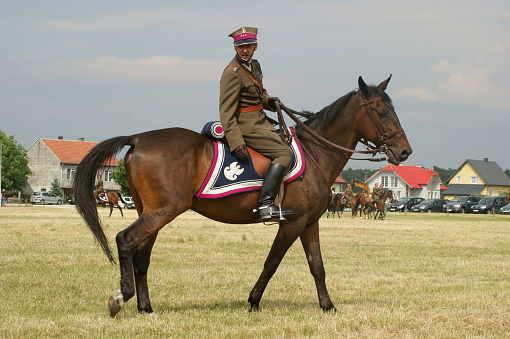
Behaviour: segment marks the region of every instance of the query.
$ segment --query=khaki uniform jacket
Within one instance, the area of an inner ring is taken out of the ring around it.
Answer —
[[[225,68],[220,81],[220,89],[219,110],[221,123],[228,143],[231,151],[233,151],[240,145],[245,144],[243,134],[259,131],[266,134],[268,130],[274,131],[273,125],[266,119],[266,115],[262,109],[250,112],[234,113],[238,107],[246,107],[263,104],[263,109],[272,110],[268,103],[269,95],[263,87],[262,82],[263,77],[260,65],[257,60],[252,60],[251,72],[244,64],[242,60],[236,55],[229,65]],[[255,80],[260,85],[261,91],[253,80]],[[249,76],[244,72],[245,70]]]

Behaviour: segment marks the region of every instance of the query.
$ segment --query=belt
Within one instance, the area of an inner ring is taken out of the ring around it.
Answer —
[[[237,110],[236,108],[235,113],[243,113],[248,112],[261,110],[263,109],[263,105],[261,104],[257,104],[259,105],[255,105],[244,107],[237,107]]]

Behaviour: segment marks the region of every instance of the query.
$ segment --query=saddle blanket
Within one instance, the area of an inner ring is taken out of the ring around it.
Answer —
[[[214,146],[214,156],[212,164],[197,194],[197,197],[212,199],[221,198],[229,195],[251,191],[258,190],[262,187],[263,179],[255,170],[251,157],[246,161],[242,161],[236,158],[235,154],[231,153],[227,144],[219,140],[212,139]],[[284,183],[287,184],[297,179],[304,173],[305,167],[305,160],[302,148],[294,138],[291,145],[293,153],[293,158],[292,163],[288,171],[284,177]]]
[[[105,193],[101,193],[99,196],[100,200],[105,201],[103,202],[107,202],[109,201],[106,194]]]

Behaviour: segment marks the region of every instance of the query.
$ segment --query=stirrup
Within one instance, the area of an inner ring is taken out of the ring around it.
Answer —
[[[297,215],[297,211],[293,210],[282,210],[280,205],[277,207],[274,203],[270,203],[270,204],[258,207],[258,209],[253,211],[258,211],[259,218],[259,222],[281,221],[285,221],[287,220],[286,216],[290,216],[289,217]]]

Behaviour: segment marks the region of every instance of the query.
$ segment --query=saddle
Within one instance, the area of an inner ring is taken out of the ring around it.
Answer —
[[[224,137],[223,131],[220,122],[208,122],[200,133],[210,138],[213,142],[214,150],[214,155],[212,163],[206,176],[196,196],[202,198],[214,199],[237,193],[261,189],[264,178],[272,161],[260,153],[248,147],[247,147],[250,157],[248,160],[239,160],[232,151],[231,153]],[[305,172],[305,160],[303,152],[298,142],[292,139],[291,149],[293,153],[292,163],[284,177],[284,183],[287,184],[299,178]]]
[[[109,201],[106,194],[103,192],[101,193],[99,193],[98,196],[100,200],[104,202],[108,202]]]

